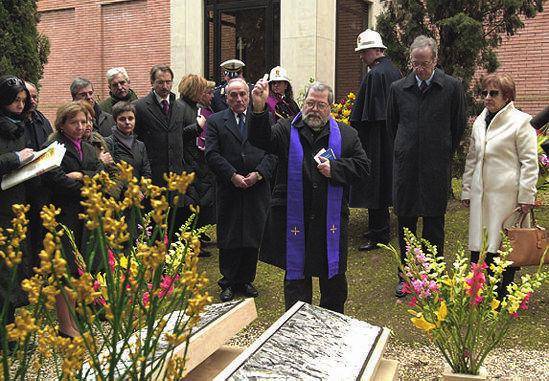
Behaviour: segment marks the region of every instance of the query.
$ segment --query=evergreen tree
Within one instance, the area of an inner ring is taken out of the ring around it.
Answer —
[[[16,75],[24,79],[37,83],[41,78],[43,74],[43,68],[46,63],[49,52],[49,42],[46,36],[39,33],[36,26],[39,20],[39,16],[35,0],[1,0],[0,5],[0,75],[9,74]]]
[[[538,11],[542,11],[542,0],[388,0],[386,10],[377,17],[377,28],[388,48],[387,53],[396,64],[404,69],[408,66],[409,48],[414,38],[421,34],[435,38],[439,44],[438,61],[441,68],[448,74],[461,78],[464,82],[464,86],[468,89],[477,67],[483,68],[490,72],[495,71],[499,65],[494,49],[500,46],[504,35],[511,36],[525,26],[520,17],[533,18]],[[470,110],[473,114],[477,110]]]

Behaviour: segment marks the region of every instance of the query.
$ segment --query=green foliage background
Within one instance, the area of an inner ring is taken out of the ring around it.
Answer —
[[[38,32],[36,25],[39,21],[39,16],[35,0],[1,0],[0,5],[0,75],[11,74],[18,76],[26,80],[36,83],[42,78],[44,66],[46,64],[50,49],[49,42],[46,36]]]

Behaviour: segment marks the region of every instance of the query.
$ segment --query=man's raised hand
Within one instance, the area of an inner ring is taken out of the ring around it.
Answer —
[[[253,112],[259,113],[264,111],[266,102],[269,95],[269,85],[267,80],[268,76],[266,73],[263,78],[257,81],[253,88],[252,93]]]

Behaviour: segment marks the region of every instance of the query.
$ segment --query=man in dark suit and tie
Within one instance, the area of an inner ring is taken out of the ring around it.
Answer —
[[[270,180],[274,173],[276,165],[275,157],[251,145],[247,138],[246,119],[248,114],[249,96],[249,87],[243,78],[236,78],[229,81],[226,88],[227,101],[229,108],[212,115],[207,121],[205,156],[208,164],[217,177],[217,238],[219,250],[219,264],[222,277],[218,283],[222,289],[220,300],[227,301],[233,299],[235,292],[241,292],[247,296],[255,297],[259,294],[252,284],[255,277],[259,249],[267,217],[270,199]]]
[[[154,65],[150,72],[151,92],[146,96],[138,100],[135,105],[136,113],[135,133],[139,139],[145,143],[151,168],[153,185],[166,186],[164,174],[169,172],[180,173],[185,170],[183,154],[183,132],[184,110],[182,104],[176,101],[176,96],[171,91],[173,83],[173,73],[170,67],[165,65]],[[176,232],[184,221],[184,213],[177,212],[174,232]]]

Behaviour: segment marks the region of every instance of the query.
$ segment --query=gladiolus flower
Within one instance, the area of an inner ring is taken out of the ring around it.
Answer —
[[[442,300],[441,304],[437,312],[436,313],[437,318],[439,323],[445,320],[448,313],[447,306],[445,300]]]
[[[527,310],[528,308],[528,303],[531,296],[531,292],[528,292],[525,296],[521,303],[519,307],[519,309],[523,310]]]
[[[432,323],[427,321],[422,315],[421,317],[417,317],[411,318],[411,322],[418,328],[423,330],[427,332],[436,328],[436,325]]]
[[[115,264],[116,262],[114,253],[109,248],[108,253],[108,263],[111,270],[112,271],[114,271]]]
[[[467,292],[470,297],[470,303],[473,305],[477,305],[482,302],[484,298],[480,294],[484,285],[486,280],[485,275],[483,272],[487,267],[486,263],[482,261],[482,264],[472,263],[471,266],[472,274],[464,280],[468,287]]]

